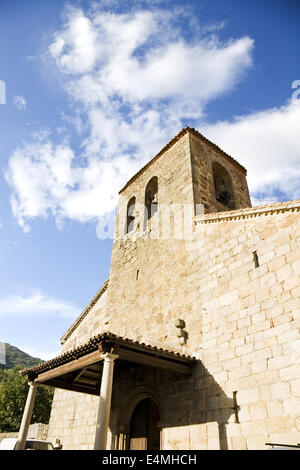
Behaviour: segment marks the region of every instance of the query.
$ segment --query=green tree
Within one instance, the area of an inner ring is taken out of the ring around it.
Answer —
[[[28,385],[27,381],[19,372],[20,368],[14,367],[16,368],[0,371],[0,432],[14,432],[19,430],[28,392]],[[53,388],[44,386],[39,386],[37,390],[36,399],[31,422],[35,423],[39,422],[47,424],[49,420],[53,396]]]

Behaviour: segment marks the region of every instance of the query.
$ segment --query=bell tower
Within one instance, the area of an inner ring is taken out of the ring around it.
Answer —
[[[151,160],[132,177],[121,190],[118,209],[116,239],[135,230],[145,230],[149,219],[156,213],[160,205],[189,204],[194,206],[194,215],[197,215],[197,205],[202,205],[204,214],[227,211],[251,207],[251,203],[246,176],[246,169],[230,156],[194,129],[188,127],[183,129]]]

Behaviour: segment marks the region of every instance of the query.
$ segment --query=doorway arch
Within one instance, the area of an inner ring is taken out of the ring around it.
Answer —
[[[116,450],[126,450],[130,449],[131,421],[134,412],[139,404],[145,399],[149,399],[154,403],[158,410],[159,418],[159,422],[157,422],[157,426],[161,435],[161,430],[162,422],[165,422],[165,419],[167,407],[167,402],[166,398],[160,394],[152,387],[148,385],[142,384],[137,386],[129,392],[123,394],[121,399],[118,395],[113,396],[113,403],[110,424],[112,435],[111,449]],[[163,445],[161,441],[160,447]]]

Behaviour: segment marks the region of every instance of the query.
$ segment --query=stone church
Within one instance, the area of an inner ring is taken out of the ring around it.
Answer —
[[[192,449],[265,449],[268,442],[298,444],[300,440],[300,200],[252,207],[244,167],[197,131],[188,127],[181,130],[159,153],[134,175],[120,191],[109,278],[62,338],[62,351],[60,356],[21,373],[28,378],[30,388],[19,435],[19,449],[23,445],[31,415],[37,386],[50,385],[56,387],[49,427],[48,440],[60,439],[64,449]]]

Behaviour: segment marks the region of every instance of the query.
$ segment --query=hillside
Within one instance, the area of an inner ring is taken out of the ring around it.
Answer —
[[[21,367],[28,368],[26,367],[31,367],[39,363],[43,362],[41,359],[33,357],[17,348],[17,347],[11,345],[7,343],[4,343],[5,345],[6,356],[5,360],[5,364],[0,364],[0,370],[10,369],[16,366]],[[2,345],[4,344],[0,343]]]

